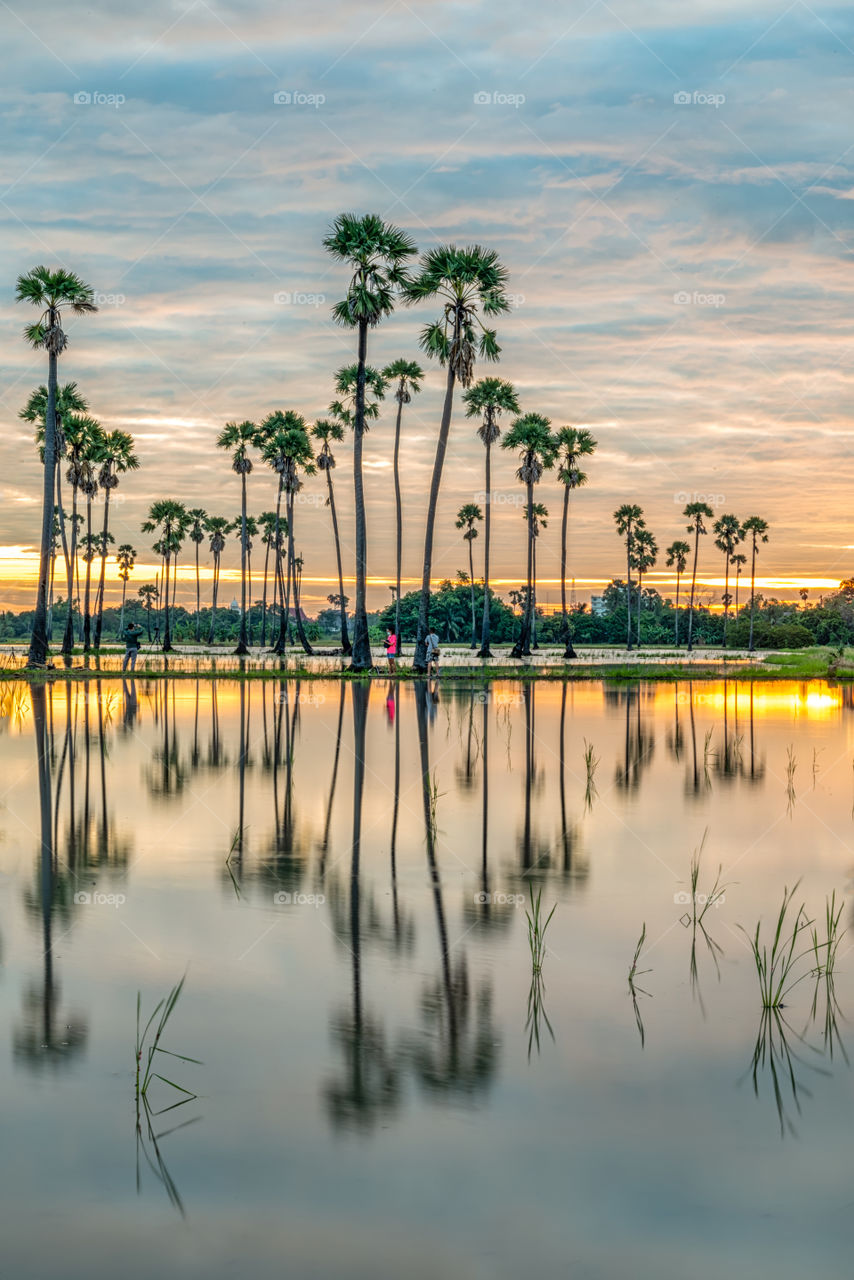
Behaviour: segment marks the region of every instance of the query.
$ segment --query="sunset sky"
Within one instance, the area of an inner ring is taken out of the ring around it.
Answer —
[[[29,605],[40,510],[40,469],[30,430],[16,415],[46,371],[45,357],[26,348],[20,330],[33,316],[13,300],[16,276],[40,262],[73,268],[101,295],[99,315],[71,322],[59,378],[77,380],[101,424],[133,432],[143,467],[120,486],[112,532],[141,553],[131,588],[153,578],[154,555],[139,526],[152,499],[169,495],[233,518],[239,510],[239,482],[214,444],[222,424],[292,407],[313,421],[330,403],[334,369],[354,359],[354,336],[333,326],[329,308],[344,292],[348,273],[325,255],[320,241],[337,211],[375,211],[410,231],[422,250],[447,241],[493,246],[509,269],[513,310],[498,323],[502,363],[477,369],[511,379],[525,408],[591,430],[600,443],[573,511],[572,566],[581,599],[624,570],[611,512],[623,501],[640,502],[661,547],[686,534],[682,506],[696,495],[721,512],[764,515],[772,527],[759,570],[766,594],[790,595],[801,582],[816,596],[854,571],[851,519],[854,151],[854,12],[850,7],[736,0],[626,0],[530,5],[381,0],[309,6],[152,0],[139,8],[91,0],[84,10],[49,0],[30,6],[2,5],[4,48],[0,322],[3,326],[0,467],[0,607]],[[401,355],[422,360],[428,377],[404,420],[405,577],[418,578],[426,499],[445,376],[417,350],[419,328],[437,313],[430,305],[400,310],[370,337],[369,361],[378,367]],[[365,442],[371,606],[387,603],[393,571],[392,400]],[[440,507],[434,575],[452,577],[468,558],[453,516],[482,490],[483,451],[472,422],[456,412]],[[313,613],[335,585],[331,533],[321,477],[308,481],[296,515],[296,546],[305,556],[304,607]],[[524,528],[513,459],[498,451],[492,571],[501,590],[524,577]],[[542,599],[557,600],[560,492],[548,474],[536,494],[552,513],[538,550]],[[347,566],[352,573],[352,476],[348,441],[335,471]],[[260,464],[250,478],[250,510],[273,507],[274,475]],[[701,578],[719,595],[724,563],[708,537],[701,547]]]

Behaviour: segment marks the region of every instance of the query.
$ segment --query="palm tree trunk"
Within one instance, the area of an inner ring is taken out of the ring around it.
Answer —
[[[490,601],[489,578],[489,563],[492,495],[491,490],[491,444],[487,443],[485,447],[486,454],[485,463],[485,496],[484,563],[484,585],[483,612],[481,632],[481,647],[478,654],[479,658],[490,658]]]
[[[470,569],[470,588],[471,608],[472,628],[470,649],[474,649],[477,647],[476,624],[475,599],[475,588],[473,568],[473,538],[469,537],[468,542]]]
[[[415,656],[412,670],[422,673],[426,673],[426,639],[429,629],[430,595],[433,543],[435,519],[444,461],[452,416],[453,398],[456,377],[453,365],[449,363],[448,368],[445,397],[430,488],[425,537],[424,553]],[[458,337],[456,325],[454,337]]]
[[[244,471],[241,475],[241,616],[238,642],[235,654],[241,656],[248,654],[246,623],[246,519],[247,510],[246,476]]]
[[[164,653],[172,651],[170,623],[170,583],[169,574],[171,558],[171,552],[166,552],[164,559],[164,567],[163,582],[164,590],[163,595],[165,611],[164,616],[164,633],[162,649]]]
[[[631,651],[632,647],[631,618],[631,595],[632,591],[631,572],[631,527],[628,528],[627,535],[627,639],[627,651]]]
[[[754,531],[752,543],[751,576],[750,617],[749,644],[749,651],[754,652],[754,622],[755,600],[755,570],[756,548],[756,536]]]
[[[199,549],[200,543],[196,541],[195,548],[195,563],[196,585],[196,619],[195,636],[197,645],[200,641],[200,578]]]
[[[120,624],[119,633],[121,634],[124,628],[124,620],[127,584],[127,578],[123,578],[121,607],[120,618]]]
[[[265,552],[263,582],[261,620],[261,647],[266,648],[267,618],[267,599],[270,543],[269,530],[265,542],[266,547]]]
[[[689,621],[687,651],[692,653],[693,643],[693,620],[695,588],[699,541],[699,527],[695,527],[695,551],[693,563],[691,587],[689,606]]]
[[[561,541],[561,602],[563,625],[563,637],[565,644],[564,660],[575,659],[577,655],[573,646],[566,601],[566,573],[568,553],[568,533],[569,499],[570,491],[569,486],[565,486],[562,518]]]
[[[103,619],[107,542],[109,531],[109,509],[110,487],[105,488],[104,518],[101,543],[101,558],[99,580],[96,596],[96,610],[94,644],[96,651],[100,648]]]
[[[346,605],[344,599],[342,562],[339,531],[331,473],[331,469],[327,466],[326,471],[328,490],[328,497],[332,522],[338,574],[342,654],[349,657],[352,652],[348,631]],[[400,561],[398,557],[398,587],[400,578]]]
[[[724,649],[727,649],[727,633],[728,613],[729,603],[728,598],[729,594],[728,589],[728,582],[730,558],[728,550],[725,554],[725,591],[724,595],[725,601],[724,624]]]
[[[296,558],[293,559],[295,620],[298,637],[305,653],[309,655],[313,655],[313,649],[306,635],[303,622],[300,599],[301,589],[301,577],[302,569],[297,567]]]
[[[272,651],[277,654],[284,653],[286,638],[286,619],[283,612],[284,598],[284,589],[281,559],[281,531],[280,524],[282,495],[283,491],[283,477],[280,472],[277,494],[274,539],[274,602],[278,600],[279,610],[279,628],[277,637]]]
[[[74,576],[77,557],[77,506],[78,488],[76,482],[72,486],[72,523],[68,567],[68,587],[67,613],[61,653],[67,656],[72,652],[74,640],[73,619]]]
[[[360,318],[358,328],[358,356],[354,435],[354,485],[355,519],[356,570],[354,628],[351,662],[351,671],[370,671],[373,666],[367,618],[366,601],[367,573],[367,547],[366,514],[362,468],[367,346],[367,321]]]
[[[393,470],[396,511],[396,576],[395,619],[396,653],[399,660],[401,654],[400,623],[400,603],[402,560],[402,506],[400,482],[399,457],[403,401],[399,387],[395,431],[393,458]]]
[[[642,571],[638,571],[638,593],[637,624],[636,629],[637,635],[637,648],[641,649],[641,620],[642,598]]]
[[[49,350],[48,390],[45,425],[42,523],[40,545],[39,570],[35,610],[30,640],[27,665],[33,667],[44,667],[48,652],[47,617],[47,591],[54,516],[54,495],[56,464],[56,405],[57,383],[57,354]]]
[[[211,618],[208,642],[209,647],[214,644],[216,614],[219,582],[219,572],[220,556],[218,552],[214,552],[212,591],[212,599]]]
[[[88,652],[90,648],[91,630],[90,603],[91,579],[92,535],[92,495],[87,493],[87,554],[85,576],[83,636],[83,644],[84,652]]]
[[[293,513],[292,509],[293,503],[293,493],[288,491],[287,500],[288,546],[286,556],[286,581],[282,586],[284,598],[284,606],[282,611],[284,634],[284,645],[281,652],[285,654],[287,645],[290,617],[291,586],[293,567],[293,546],[292,531]]]
[[[677,569],[676,580],[676,592],[675,613],[675,617],[674,621],[675,625],[675,647],[679,648],[679,624],[678,613],[679,601],[680,579],[681,576]]]
[[[528,514],[527,525],[527,593],[520,637],[513,651],[514,657],[531,656],[531,625],[533,582],[533,483],[529,481],[526,486],[527,506]]]
[[[252,590],[251,567],[251,551],[247,546],[247,587],[248,603],[247,626],[247,645],[251,650],[252,638]]]
[[[536,630],[536,590],[537,578],[536,555],[538,533],[533,537],[532,556],[532,594],[531,617],[531,643],[532,649],[538,649]]]

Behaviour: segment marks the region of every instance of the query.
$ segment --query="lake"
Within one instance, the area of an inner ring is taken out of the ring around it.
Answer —
[[[306,680],[122,680],[111,673],[96,681],[0,685],[0,1095],[5,1120],[0,1185],[4,1274],[23,1278],[278,1277],[550,1277],[720,1280],[851,1273],[853,933],[842,936],[833,980],[805,953],[783,1009],[764,1014],[748,934],[773,927],[786,885],[823,933],[827,897],[850,898],[854,871],[854,701],[851,690],[814,682],[496,683],[488,688]],[[549,920],[540,975],[533,973],[526,918],[533,897]],[[160,1012],[136,1049],[150,1013],[185,978],[147,1071]],[[627,978],[644,929],[633,984]]]

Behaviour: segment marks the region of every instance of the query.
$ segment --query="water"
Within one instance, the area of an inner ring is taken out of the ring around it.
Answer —
[[[823,919],[825,894],[845,893],[852,872],[854,713],[851,692],[819,684],[495,685],[490,693],[321,682],[121,681],[112,677],[40,690],[0,685],[0,1020],[6,1032],[0,1074],[4,1129],[0,1185],[4,1274],[24,1277],[399,1277],[676,1277],[848,1275],[851,1247],[852,1074],[846,1058],[853,1007],[851,936],[843,937],[829,1021],[824,982],[802,981],[761,1041],[755,1084],[751,1064],[763,1025],[754,968],[740,929],[775,916],[786,883]],[[146,1016],[186,971],[186,984],[160,1044],[202,1065],[158,1054],[156,1070],[198,1098],[156,1079],[137,1109],[134,1066],[137,991]],[[533,984],[522,900],[532,886],[553,913],[541,985]],[[721,863],[723,894],[695,929],[686,901],[691,854],[704,839],[698,891],[709,893]],[[643,923],[647,931],[634,1005],[626,977]],[[589,793],[583,752],[589,743],[599,763]]]

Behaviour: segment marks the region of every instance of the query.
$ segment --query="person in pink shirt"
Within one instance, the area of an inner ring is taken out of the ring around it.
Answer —
[[[397,641],[397,636],[393,631],[389,631],[386,638],[385,651],[390,673],[394,673],[396,669]]]

